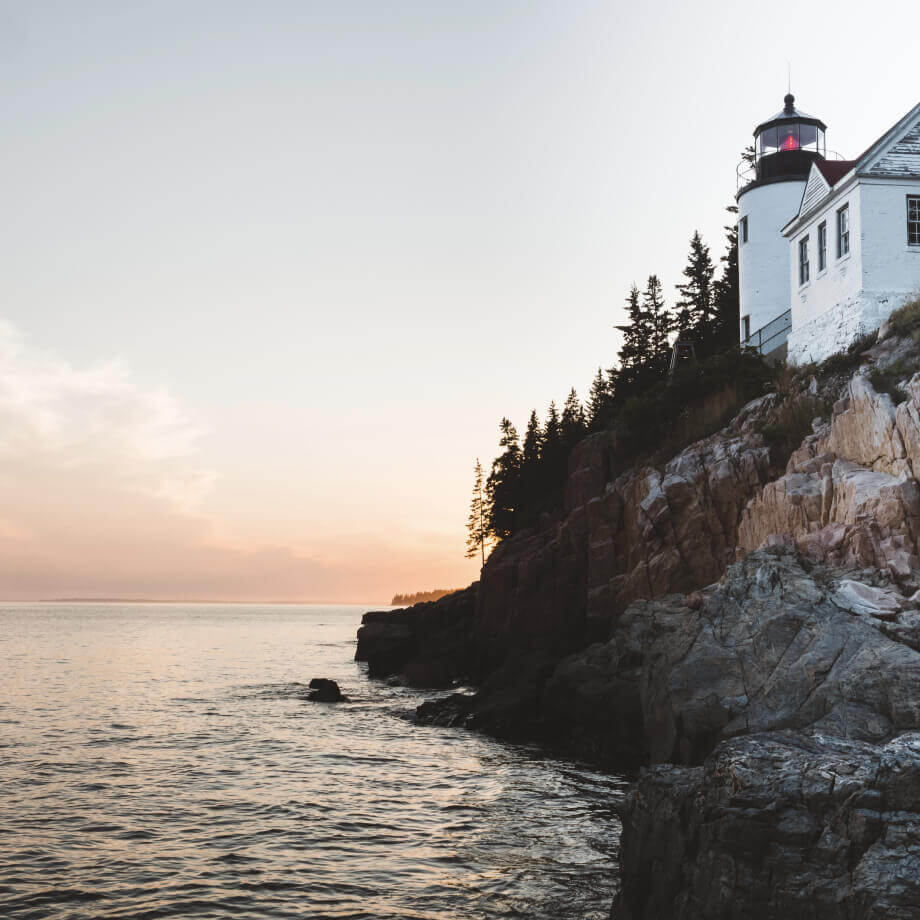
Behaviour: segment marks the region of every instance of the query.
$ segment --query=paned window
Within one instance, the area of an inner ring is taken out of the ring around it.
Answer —
[[[810,278],[810,270],[808,254],[808,238],[806,235],[799,243],[799,281],[800,285],[806,284]]]
[[[820,272],[825,270],[827,266],[827,225],[825,220],[818,227],[818,271]]]
[[[837,258],[839,259],[849,253],[850,247],[849,212],[847,204],[837,211]]]
[[[907,196],[907,227],[908,245],[915,246],[920,246],[920,196]]]

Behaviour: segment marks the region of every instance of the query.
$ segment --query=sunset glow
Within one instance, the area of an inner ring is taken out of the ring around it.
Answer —
[[[386,602],[394,592],[469,584],[480,568],[463,554],[474,459],[489,467],[503,414],[522,428],[532,407],[542,414],[574,385],[583,398],[597,369],[615,363],[624,296],[632,283],[656,271],[671,299],[693,230],[720,252],[738,163],[758,113],[772,110],[786,83],[787,17],[773,15],[753,33],[727,7],[624,10],[608,3],[471,5],[279,2],[258,10],[248,4],[0,4],[0,69],[4,78],[3,271],[0,337],[0,598],[103,597]],[[839,148],[853,153],[910,107],[915,90],[910,55],[883,59],[869,21],[864,46],[888,79],[882,97],[855,71],[828,77],[826,62],[804,56],[794,67],[795,90],[821,108]],[[781,65],[751,68],[744,81],[728,79],[728,52],[742,36],[751,56]],[[841,37],[818,9],[795,8],[801,34],[820,27],[829,48]],[[704,105],[709,122],[705,149],[678,148],[673,139],[699,130]],[[699,44],[688,41],[704,20],[713,54],[700,67]]]

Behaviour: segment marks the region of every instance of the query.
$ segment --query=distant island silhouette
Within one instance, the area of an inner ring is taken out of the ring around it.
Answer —
[[[394,595],[390,603],[391,606],[408,606],[419,603],[436,601],[445,596],[453,593],[460,589],[441,589],[440,588],[427,591],[423,591],[412,593],[398,593]]]

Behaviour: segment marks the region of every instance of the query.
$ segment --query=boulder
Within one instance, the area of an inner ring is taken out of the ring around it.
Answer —
[[[325,678],[314,678],[310,681],[308,698],[310,701],[321,702],[330,702],[330,703],[347,701],[347,697],[342,694],[336,681]]]

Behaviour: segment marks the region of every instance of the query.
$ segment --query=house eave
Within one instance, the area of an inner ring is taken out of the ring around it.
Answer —
[[[799,214],[784,226],[780,231],[782,236],[789,238],[793,236],[818,213],[832,203],[857,183],[861,176],[855,169],[849,173],[831,189],[829,193],[807,211]]]

